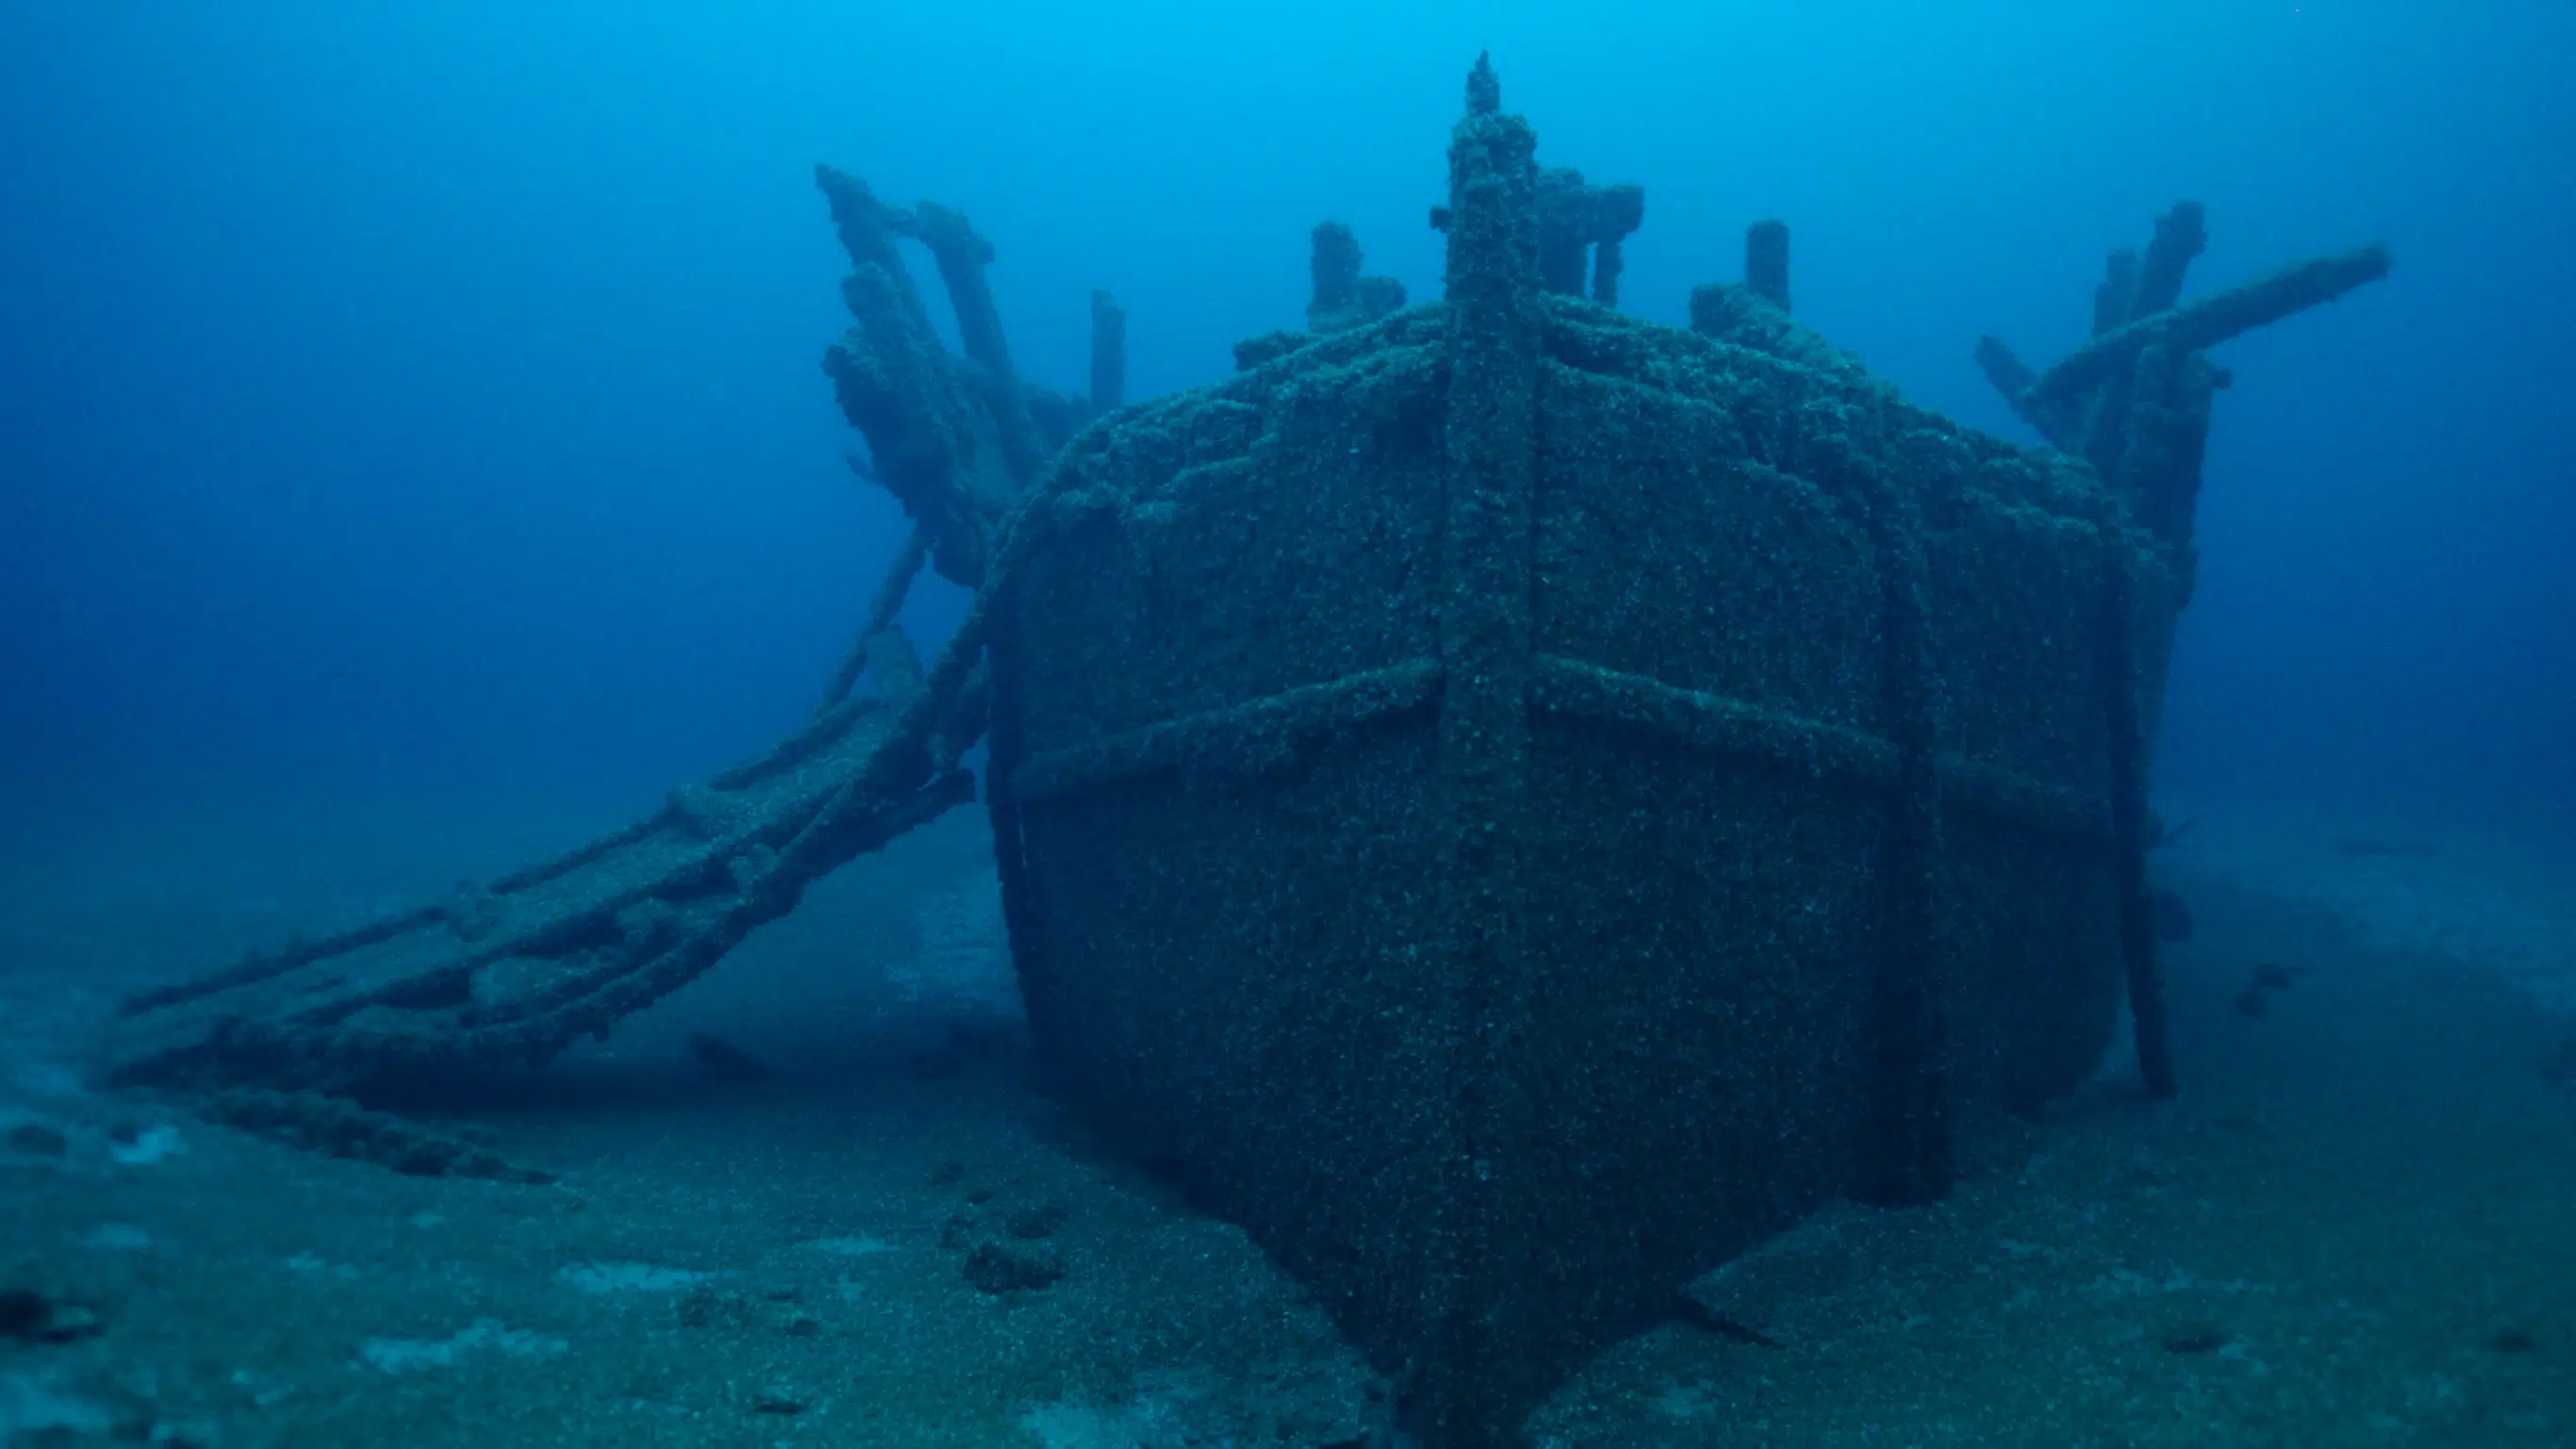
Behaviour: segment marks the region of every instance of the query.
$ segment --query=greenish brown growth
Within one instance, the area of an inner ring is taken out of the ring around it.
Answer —
[[[1407,1415],[1435,1443],[1509,1443],[1524,1405],[1510,1387],[1530,1371],[1523,1360],[1538,1305],[1515,1281],[1541,1269],[1530,1249],[1512,1161],[1545,1107],[1515,1081],[1518,1025],[1532,1020],[1530,870],[1534,555],[1543,286],[1551,197],[1567,202],[1562,184],[1553,192],[1535,166],[1536,135],[1523,119],[1499,111],[1499,89],[1482,61],[1451,143],[1444,352],[1448,371],[1438,443],[1446,506],[1427,555],[1440,621],[1433,650],[1444,688],[1430,747],[1439,770],[1423,824],[1434,861],[1424,933],[1442,967],[1429,1027],[1451,1045],[1449,1090],[1434,1131],[1437,1191],[1425,1220],[1436,1244],[1426,1309],[1435,1317],[1410,1346]]]
[[[489,1150],[429,1130],[403,1118],[315,1092],[282,1092],[245,1088],[218,1092],[194,1104],[200,1118],[318,1154],[366,1162],[411,1176],[466,1177],[534,1185],[554,1182],[551,1175],[515,1164]]]
[[[1596,244],[1592,275],[1592,300],[1601,305],[1614,307],[1618,305],[1620,279],[1624,272],[1624,238],[1612,238]]]
[[[1795,321],[1789,314],[1788,233],[1785,221],[1763,220],[1748,227],[1745,243],[1745,280],[1740,284],[1712,283],[1695,287],[1690,299],[1691,329],[1701,335],[1769,351],[1796,352],[1812,363],[1857,377],[1867,376],[1859,361]]]
[[[1621,245],[1643,222],[1643,190],[1637,185],[1600,186],[1587,183],[1580,172],[1566,167],[1540,171],[1536,185],[1539,278],[1546,291],[1568,295],[1586,295],[1589,274],[1591,296],[1605,305],[1616,305],[1617,277],[1623,268]],[[1595,262],[1595,248],[1605,248],[1606,270]]]
[[[1588,183],[1577,169],[1552,167],[1535,173],[1535,251],[1538,281],[1544,291],[1565,295],[1587,295],[1602,306],[1617,306],[1619,281],[1624,269],[1624,241],[1643,224],[1643,187],[1632,184],[1602,186]],[[1431,208],[1430,226],[1444,232],[1450,229],[1456,204],[1452,203]],[[1476,109],[1477,98],[1471,91],[1470,115],[1485,114]]]
[[[1624,240],[1643,224],[1643,187],[1633,184],[1621,184],[1599,189],[1593,215],[1595,249],[1590,298],[1600,305],[1612,307],[1618,306],[1618,283],[1624,268]]]
[[[2228,340],[2337,298],[2388,273],[2387,248],[2377,244],[2296,264],[2196,303],[2178,303],[2188,266],[2206,247],[2205,216],[2200,204],[2184,200],[2160,217],[2144,257],[2124,248],[2111,253],[2094,294],[2090,340],[2046,371],[2034,373],[1999,339],[1984,336],[1976,345],[1975,360],[2017,415],[2053,447],[2081,456],[2133,501],[2137,516],[2180,553],[2185,590],[2189,587],[2192,534],[2212,400],[2229,376],[2199,354]],[[2160,654],[2145,665],[2160,676]]]
[[[933,338],[892,243],[921,229],[914,218],[879,205],[862,183],[826,167],[817,173],[855,267],[844,289],[856,324],[826,363],[872,454],[860,469],[903,498],[919,524],[882,580],[857,639],[807,726],[760,757],[673,797],[663,811],[542,865],[463,891],[451,899],[129,1000],[101,1048],[100,1071],[109,1083],[189,1092],[216,1119],[399,1166],[437,1160],[460,1172],[482,1170],[348,1100],[388,1081],[490,1061],[539,1063],[697,977],[754,929],[792,909],[812,880],[973,797],[973,780],[957,763],[985,732],[982,601],[928,674],[893,620],[926,557],[979,579],[996,557],[1022,557],[1043,529],[1008,530],[1032,491],[1013,486],[996,438],[997,327],[983,327],[985,361],[950,359]],[[982,251],[960,216],[932,209],[929,228],[964,310],[976,311]],[[862,672],[878,677],[876,697],[846,699]],[[1073,407],[1047,409],[1069,432]]]
[[[1500,94],[1498,77],[1491,66],[1489,52],[1481,52],[1468,77],[1466,92],[1466,111],[1468,118],[1497,113],[1500,107]]]
[[[2079,453],[2076,431],[2079,422],[2073,417],[2045,412],[2031,405],[2028,390],[2038,375],[2002,340],[1990,335],[1980,337],[1972,357],[1984,375],[2010,405],[2018,417],[2052,446],[2069,453]]]
[[[1789,236],[1787,224],[1777,218],[1754,222],[1748,229],[1745,242],[1745,286],[1756,295],[1785,312],[1790,311]]]
[[[2135,514],[2155,535],[2180,547],[2190,559],[2211,414],[2216,393],[2228,384],[2229,375],[2197,353],[2179,353],[2167,345],[2149,347],[2140,354],[2131,390],[2126,424],[2116,438],[2118,481],[2135,490]]]
[[[2123,325],[2130,319],[2138,285],[2138,254],[2129,248],[2116,248],[2107,255],[2104,280],[2096,287],[2092,335],[2098,337]],[[2032,378],[2024,376],[2014,393],[2027,388]],[[1984,344],[1995,339],[1981,339],[1981,351]]]
[[[1045,456],[1061,438],[1041,444],[1021,383],[1014,370],[1001,321],[985,274],[995,255],[992,245],[975,231],[962,212],[925,200],[912,211],[912,233],[930,251],[952,303],[963,352],[976,371],[971,376],[992,419],[1015,490],[1027,486]]]
[[[1008,346],[984,271],[996,257],[993,248],[960,211],[924,200],[910,214],[909,234],[919,239],[930,253],[952,300],[964,356],[997,377],[1013,375]]]
[[[1317,225],[1312,235],[1312,296],[1307,310],[1308,328],[1319,336],[1366,325],[1402,308],[1407,298],[1403,284],[1394,278],[1362,275],[1362,254],[1354,233],[1343,223],[1327,222]]]
[[[1010,397],[1030,403],[1044,445],[1071,433],[1079,407],[1013,381],[980,270],[990,253],[958,214],[931,206],[914,215],[882,206],[862,182],[826,167],[817,174],[854,269],[843,290],[856,326],[826,357],[843,406],[871,448],[851,465],[901,498],[919,525],[887,570],[856,639],[807,726],[760,757],[673,797],[662,811],[553,860],[424,907],[131,999],[101,1045],[99,1071],[110,1084],[181,1090],[213,1119],[413,1170],[502,1173],[462,1149],[349,1101],[388,1081],[490,1061],[541,1062],[695,978],[758,926],[792,909],[812,880],[973,796],[973,780],[957,763],[985,731],[979,614],[927,675],[894,620],[923,562],[937,556],[952,577],[981,578],[997,532],[1022,498],[1000,439]],[[939,347],[894,245],[898,236],[922,236],[938,260],[977,358],[952,359]],[[875,698],[846,698],[866,672],[879,681]]]
[[[1238,371],[1249,371],[1267,365],[1316,341],[1314,334],[1294,329],[1281,329],[1237,341],[1232,350]]]
[[[2149,314],[2090,341],[2041,375],[2030,387],[2034,402],[2043,405],[2065,401],[2112,380],[2124,366],[2133,365],[2149,344],[2161,344],[2176,353],[2199,352],[2342,296],[2389,273],[2392,259],[2384,245],[2374,244],[2347,252],[2303,261],[2190,305]]]
[[[773,750],[701,786],[676,792],[660,812],[547,863],[462,891],[453,899],[245,961],[235,969],[144,994],[126,1003],[103,1044],[99,1070],[111,1085],[173,1089],[204,1095],[238,1087],[343,1095],[365,1092],[385,1079],[491,1063],[540,1063],[694,979],[758,926],[785,914],[820,875],[973,797],[973,781],[955,763],[981,732],[981,699],[957,687],[933,702],[927,683],[900,700],[862,699],[832,708]]]
[[[1547,289],[1536,141],[1480,59],[1452,140],[1443,299],[1338,332],[1255,339],[1222,384],[1122,409],[1070,438],[1023,488],[979,495],[993,415],[971,384],[990,370],[926,346],[900,280],[853,245],[854,336],[842,348],[881,477],[919,451],[953,450],[911,480],[973,546],[980,583],[963,624],[929,668],[863,630],[882,696],[834,705],[781,747],[585,849],[422,910],[132,1002],[108,1051],[111,1078],[201,1092],[355,1093],[382,1076],[549,1054],[692,978],[831,867],[965,798],[959,758],[989,724],[988,802],[1012,950],[1036,1043],[1110,1138],[1163,1162],[1302,1280],[1397,1387],[1405,1425],[1435,1449],[1514,1443],[1523,1413],[1589,1353],[1668,1314],[1674,1288],[1842,1195],[1920,1202],[1948,1183],[1960,1133],[2082,1081],[2111,1037],[2126,980],[2152,1084],[2165,1055],[2141,865],[2151,730],[2188,578],[2189,495],[2131,481],[2195,471],[2215,374],[2169,330],[2131,350],[2121,474],[1983,436],[1915,407],[1747,286],[1701,289],[1686,333]],[[924,519],[869,613],[877,625],[942,539]],[[325,1101],[320,1141],[406,1141]],[[844,187],[834,212],[864,246],[897,233]],[[308,1121],[302,1097],[253,1100],[245,1119]]]
[[[860,630],[826,687],[817,707],[818,717],[841,704],[874,662],[883,695],[896,700],[919,684],[919,667],[916,655],[895,620],[928,554],[924,532],[917,528],[909,534],[881,582]]]
[[[2151,702],[2161,676],[2105,677],[2162,649],[2180,596],[2167,553],[2079,461],[2006,445],[1921,411],[1743,287],[1708,297],[1701,334],[1668,330],[1543,287],[1535,144],[1481,65],[1453,140],[1443,300],[1357,329],[1257,354],[1227,383],[1126,414],[1059,457],[1049,535],[991,589],[995,830],[1013,942],[1037,1043],[1113,1140],[1165,1162],[1308,1285],[1399,1389],[1405,1425],[1434,1446],[1512,1443],[1522,1411],[1588,1352],[1665,1314],[1674,1286],[1844,1194],[1919,1202],[1948,1182],[1959,1132],[2082,1080],[2113,1032],[2121,997],[2119,700]]]
[[[1107,290],[1094,290],[1091,295],[1091,327],[1088,398],[1090,415],[1095,417],[1117,410],[1124,402],[1126,354],[1126,315]]]
[[[929,541],[934,566],[950,580],[971,586],[982,576],[984,537],[990,519],[1017,492],[1000,442],[1000,431],[989,409],[978,401],[931,330],[911,317],[901,276],[871,263],[858,266],[844,283],[843,296],[856,325],[826,352],[824,364],[843,414],[866,438],[874,477],[895,497]]]
[[[1770,353],[1794,357],[1805,364],[1869,386],[1885,386],[1872,381],[1864,365],[1852,354],[1826,340],[1746,284],[1709,283],[1694,288],[1690,300],[1690,329],[1701,336]]]
[[[817,186],[823,191],[837,234],[854,270],[874,267],[888,278],[892,294],[910,322],[926,333],[931,320],[913,285],[896,244],[896,237],[909,231],[909,218],[880,201],[864,181],[825,164],[816,166]]]
[[[1312,232],[1310,264],[1312,291],[1309,307],[1310,327],[1318,332],[1343,329],[1315,326],[1312,319],[1319,312],[1336,313],[1354,303],[1363,263],[1361,250],[1353,232],[1346,224],[1330,221],[1318,224]]]
[[[1081,404],[1017,378],[985,274],[994,250],[959,211],[926,201],[909,212],[886,206],[857,178],[823,165],[816,174],[853,267],[842,291],[855,326],[826,352],[824,366],[844,415],[868,442],[868,475],[891,492],[926,537],[932,565],[952,581],[972,588],[983,575],[985,536],[1042,465],[1084,419]],[[940,343],[896,247],[897,237],[917,240],[930,252],[952,302],[965,358],[953,357]]]
[[[2122,966],[2141,1077],[2151,1096],[2171,1099],[2179,1089],[2158,956],[2157,912],[2147,878],[2146,859],[2154,829],[2150,803],[2151,707],[2141,696],[2144,662],[2139,658],[2141,632],[2158,639],[2169,626],[2169,619],[2144,632],[2139,627],[2139,588],[2114,521],[2105,515],[2103,544],[2106,558],[2100,620],[2097,627],[2111,769],[2111,823],[2116,911]]]
[[[2130,280],[2126,320],[2134,322],[2164,312],[2178,305],[2188,267],[2206,250],[2207,238],[2204,207],[2196,201],[2179,201],[2155,223],[2154,233],[2144,257]],[[2108,274],[2117,276],[2118,263],[2112,262]]]
[[[1844,403],[1809,402],[1804,425],[1815,439],[1814,469],[1839,493],[1860,500],[1880,584],[1881,710],[1897,767],[1886,849],[1878,868],[1884,884],[1882,939],[1870,970],[1868,1109],[1853,1192],[1863,1200],[1894,1206],[1932,1202],[1949,1190],[1954,1173],[1939,985],[1946,942],[1935,870],[1941,851],[1943,678],[1929,614],[1931,585],[1922,516],[1914,496],[1893,484],[1870,444],[1881,419]]]
[[[2180,303],[2186,272],[2208,243],[2202,206],[2185,200],[2160,217],[2143,257],[2124,248],[2110,253],[2093,299],[2090,341],[2037,375],[1995,337],[1980,339],[1975,359],[2016,413],[2054,447],[2084,457],[2123,505],[2118,526],[2141,528],[2165,550],[2171,567],[2155,579],[2116,566],[2107,572],[2099,637],[2110,731],[2116,918],[2141,1071],[2150,1092],[2167,1097],[2179,1088],[2164,1008],[2153,900],[2144,865],[2155,829],[2148,801],[2151,758],[2176,617],[2191,593],[2196,568],[2193,535],[2212,407],[2229,376],[2205,358],[2204,350],[2385,277],[2391,261],[2379,244],[2300,263],[2198,302]],[[2127,546],[2105,532],[2105,556],[2122,557]]]

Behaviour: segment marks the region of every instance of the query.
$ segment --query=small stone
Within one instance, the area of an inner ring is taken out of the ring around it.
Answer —
[[[26,1122],[9,1129],[6,1140],[10,1150],[37,1156],[58,1157],[67,1155],[70,1146],[68,1137],[59,1130],[39,1123]]]
[[[2196,1355],[2214,1352],[2229,1343],[2230,1335],[2216,1324],[2204,1321],[2191,1321],[2169,1325],[2158,1334],[2158,1343],[2165,1351],[2180,1355]]]
[[[737,1295],[700,1287],[680,1297],[675,1306],[676,1317],[681,1326],[693,1329],[701,1329],[723,1324],[743,1322],[748,1312],[748,1305]]]
[[[787,1319],[783,1326],[783,1330],[788,1336],[803,1338],[819,1336],[822,1331],[822,1325],[818,1320],[808,1315],[800,1314]]]
[[[1043,1290],[1065,1278],[1066,1270],[1058,1256],[1043,1249],[1025,1249],[989,1242],[977,1246],[969,1255],[963,1267],[964,1277],[978,1289],[992,1295]]]
[[[53,1317],[54,1305],[51,1299],[37,1290],[20,1286],[0,1288],[0,1336],[32,1341],[39,1337]]]

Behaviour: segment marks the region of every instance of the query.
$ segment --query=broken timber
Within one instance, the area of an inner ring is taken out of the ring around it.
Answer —
[[[2039,374],[1992,334],[1979,339],[1973,358],[2017,415],[2058,450],[2082,456],[2128,502],[2141,524],[2174,552],[2186,603],[2195,570],[2192,536],[2213,398],[2230,377],[2206,359],[2205,350],[2386,277],[2392,260],[2380,243],[2300,262],[2192,304],[2179,303],[2185,272],[2206,244],[2203,208],[2184,200],[2159,219],[2145,257],[2124,248],[2110,252],[2094,298],[2091,340]],[[2118,843],[2119,928],[2141,1069],[2150,1092],[2167,1097],[2176,1091],[2144,862],[2155,826],[2147,804],[2147,760],[2155,733],[2154,702],[2162,698],[2158,650],[2151,640],[2147,659],[2114,658],[2110,678],[2147,674],[2147,686],[2111,700],[2115,775],[2113,831]],[[2114,574],[2103,605],[2106,615],[2131,612],[2128,581]],[[2105,631],[2106,647],[2125,652],[2133,642],[2125,631]]]
[[[2093,301],[2092,338],[2042,373],[2034,370],[1992,334],[1979,339],[1972,357],[2014,413],[2053,447],[2087,459],[2102,477],[2134,498],[2142,521],[2168,543],[2189,551],[2212,398],[2231,379],[2203,355],[2208,349],[2386,277],[2392,263],[2385,245],[2375,244],[2294,264],[2194,303],[2179,302],[2186,270],[2206,245],[2203,207],[2183,200],[2161,217],[2144,256],[2123,247],[2110,253]]]
[[[957,212],[928,205],[908,214],[882,205],[859,180],[824,167],[817,174],[854,269],[844,291],[856,323],[825,359],[846,413],[869,446],[850,466],[896,495],[916,524],[885,574],[850,650],[805,726],[755,759],[674,796],[655,814],[550,861],[458,892],[449,900],[247,959],[232,969],[143,994],[125,1003],[104,1047],[101,1074],[113,1085],[183,1091],[210,1120],[416,1172],[528,1179],[536,1175],[348,1100],[376,1084],[479,1062],[540,1063],[697,977],[756,927],[793,909],[811,881],[973,797],[973,779],[957,762],[983,734],[984,687],[973,646],[951,649],[927,678],[896,617],[925,563],[970,587],[980,578],[1004,514],[1088,411],[1015,377],[982,273],[992,251]],[[929,246],[957,309],[967,358],[942,349],[894,245],[903,236]],[[1114,406],[1123,382],[1123,317],[1106,292],[1094,294],[1093,407]],[[878,692],[849,698],[869,673]]]
[[[901,711],[874,697],[838,706],[762,757],[675,796],[655,815],[552,861],[459,893],[451,900],[248,961],[231,971],[145,994],[127,1003],[105,1067],[111,1083],[210,1090],[246,1083],[339,1094],[391,1075],[491,1061],[541,1062],[696,978],[753,929],[791,910],[812,880],[973,797],[972,777],[955,766],[973,724],[942,736],[935,719],[943,702],[919,694]]]

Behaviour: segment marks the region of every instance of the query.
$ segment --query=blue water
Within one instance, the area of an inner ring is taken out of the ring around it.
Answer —
[[[769,1443],[786,1432],[734,1388],[791,1361],[838,1414],[924,1383],[990,1417],[1071,1393],[1064,1362],[1133,1377],[1256,1274],[1161,1197],[1056,1144],[939,1013],[1009,995],[999,896],[970,812],[841,878],[698,990],[531,1088],[501,1145],[561,1168],[599,1210],[541,1221],[553,1199],[290,1168],[191,1120],[183,1167],[147,1176],[125,1101],[81,1096],[65,1067],[110,989],[572,845],[805,720],[906,525],[840,458],[855,442],[818,363],[849,320],[815,162],[963,210],[999,250],[990,278],[1021,372],[1069,395],[1085,391],[1091,288],[1127,309],[1131,400],[1224,378],[1237,340],[1304,321],[1310,228],[1339,219],[1418,301],[1439,294],[1446,141],[1480,50],[1553,164],[1646,189],[1620,295],[1630,313],[1681,324],[1694,283],[1736,279],[1748,221],[1789,221],[1798,317],[1923,404],[2031,443],[1970,359],[1985,332],[2042,366],[2085,338],[2102,261],[2181,198],[2205,203],[2211,237],[2185,298],[2376,239],[2397,258],[2387,281],[2222,347],[2197,566],[2156,757],[2158,795],[2214,822],[2156,864],[2204,910],[2199,941],[2168,954],[2185,1095],[2141,1109],[2119,1059],[2019,1167],[1899,1225],[1879,1286],[1947,1261],[1950,1307],[1851,1297],[1822,1313],[1876,1353],[1925,1325],[1909,1379],[1856,1352],[1791,1358],[1776,1398],[1824,1424],[1911,1403],[2003,1420],[2104,1406],[2125,1443],[2404,1424],[2418,1443],[2566,1443],[2573,1037],[2529,1006],[2576,1007],[2576,353],[2576,7],[2546,3],[1501,3],[1106,4],[232,3],[181,7],[20,0],[0,6],[0,1109],[0,1294],[33,1282],[93,1318],[52,1342],[0,1322],[0,1441],[130,1392],[47,1375],[129,1353],[175,1411],[328,1426],[339,1394],[444,1443],[578,1414],[602,1436]],[[555,1264],[634,1254],[741,1281],[804,1262],[799,1339],[673,1339],[664,1318],[563,1300]],[[987,1176],[1070,1195],[1083,1270],[1041,1308],[959,1311],[950,1237]],[[404,1400],[352,1368],[352,1343],[564,1344],[576,1357]],[[1599,1381],[1601,1403],[1694,1424],[1747,1385],[1668,1341]],[[902,1238],[927,1315],[833,1287],[807,1249]],[[788,1068],[774,1097],[710,1091],[681,1042],[705,1024]],[[1294,1315],[1255,1295],[1208,1347],[1265,1354]],[[905,618],[925,649],[956,625],[966,596],[926,579]],[[327,1259],[371,1264],[365,1291],[278,1285]],[[907,1077],[889,1010],[956,1058]],[[457,1214],[456,1248],[384,1248]],[[1093,1289],[1157,1317],[1086,1317]],[[2404,820],[2366,838],[2317,821]]]
[[[2301,256],[2385,237],[2399,264],[2389,283],[2231,346],[2203,504],[2201,594],[2188,619],[2161,762],[2170,786],[2291,797],[2381,796],[2565,815],[2576,800],[2576,411],[2576,300],[2564,249],[2576,226],[2576,11],[2547,5],[2286,4],[1675,6],[1555,5],[883,5],[9,6],[0,19],[0,825],[200,799],[646,793],[753,749],[805,708],[896,538],[896,510],[841,469],[846,429],[815,363],[840,326],[840,256],[808,174],[818,159],[966,211],[1001,251],[992,281],[1026,373],[1080,391],[1090,286],[1112,287],[1131,313],[1131,398],[1223,376],[1234,339],[1301,319],[1307,228],[1337,217],[1419,298],[1436,291],[1443,142],[1467,61],[1487,47],[1549,161],[1648,188],[1624,293],[1630,311],[1679,322],[1691,283],[1733,276],[1744,221],[1790,219],[1800,315],[1924,403],[2019,437],[1968,356],[1989,329],[2043,362],[2080,338],[2099,261],[2180,196],[2207,202],[2212,239],[2191,296]],[[934,590],[914,621],[934,634],[958,606]]]

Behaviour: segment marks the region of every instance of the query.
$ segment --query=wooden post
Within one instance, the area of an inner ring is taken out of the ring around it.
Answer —
[[[1535,135],[1525,121],[1501,112],[1498,82],[1482,56],[1468,82],[1468,112],[1452,133],[1446,281],[1450,318],[1439,654],[1445,678],[1437,746],[1446,829],[1440,853],[1439,934],[1453,987],[1440,1032],[1454,1055],[1443,1184],[1430,1244],[1436,1333],[1402,1407],[1419,1434],[1443,1445],[1502,1447],[1513,1442],[1521,1405],[1503,1387],[1516,1379],[1515,1329],[1503,1305],[1512,1292],[1509,1159],[1518,1105],[1509,1097],[1508,1038],[1523,1012],[1528,964],[1521,853],[1528,789],[1538,390],[1543,329]]]
[[[1091,295],[1091,324],[1089,402],[1091,415],[1096,417],[1115,410],[1123,404],[1125,357],[1125,314],[1106,290],[1094,290]]]
[[[1790,310],[1789,235],[1786,223],[1775,218],[1756,221],[1747,231],[1745,246],[1745,284],[1752,291],[1785,311]]]

